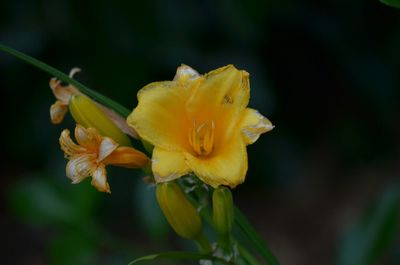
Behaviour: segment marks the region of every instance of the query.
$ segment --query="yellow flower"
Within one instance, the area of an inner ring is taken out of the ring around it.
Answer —
[[[70,131],[66,129],[62,131],[59,141],[66,158],[70,160],[67,165],[66,170],[67,177],[71,179],[73,184],[78,183],[87,177],[91,176],[92,180],[91,184],[96,187],[99,191],[110,193],[110,188],[107,182],[106,171],[106,165],[111,165],[130,168],[137,168],[144,167],[149,161],[146,155],[136,149],[129,147],[119,146],[115,141],[108,137],[102,137],[96,129],[92,128],[85,128],[78,124],[75,129],[75,138],[78,144],[74,143],[70,136]]]
[[[155,82],[148,85],[138,92],[138,105],[127,119],[128,124],[134,128],[143,139],[154,145],[154,149],[152,157],[152,168],[157,182],[163,182],[178,178],[183,175],[193,172],[203,181],[214,187],[225,185],[233,188],[244,181],[247,170],[247,156],[246,145],[254,143],[262,133],[269,131],[274,128],[270,121],[255,110],[247,107],[250,95],[249,74],[245,71],[240,71],[231,65],[214,70],[202,76],[185,64],[178,68],[174,81]]]
[[[62,122],[68,110],[69,101],[73,95],[78,94],[82,94],[74,86],[70,85],[64,86],[61,84],[61,80],[55,79],[57,78],[52,78],[49,83],[51,90],[52,88],[53,93],[57,100],[50,108],[50,117],[53,124],[58,124]],[[73,68],[70,72],[69,76],[72,78],[77,72],[81,72],[79,68]]]

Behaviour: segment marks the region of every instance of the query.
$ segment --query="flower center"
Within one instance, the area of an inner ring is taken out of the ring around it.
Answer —
[[[197,154],[201,156],[205,156],[209,154],[210,154],[213,149],[214,137],[214,133],[215,125],[213,120],[209,121],[208,119],[207,121],[197,126],[195,121],[193,122],[193,126],[189,131],[189,142],[192,147]]]

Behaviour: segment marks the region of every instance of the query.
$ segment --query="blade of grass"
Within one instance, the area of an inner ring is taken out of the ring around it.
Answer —
[[[239,252],[241,256],[246,262],[247,264],[252,265],[260,265],[260,264],[257,259],[253,257],[253,256],[245,247],[238,243],[237,245]]]
[[[246,218],[236,206],[235,207],[235,221],[236,223],[242,231],[250,240],[253,244],[254,246],[260,253],[267,262],[270,265],[280,265],[279,261],[277,259],[273,254],[271,250],[266,245],[263,240],[258,234],[252,226],[247,220]]]
[[[112,109],[125,118],[129,115],[131,111],[120,104],[109,98],[87,87],[76,80],[72,79],[66,74],[30,56],[11,48],[4,45],[0,44],[0,50],[13,56],[34,66],[56,77],[61,80],[74,86],[78,89],[83,93],[92,98],[99,103],[104,105]]]
[[[400,8],[400,0],[380,0],[380,2],[390,6],[393,7],[395,7]]]
[[[202,254],[194,252],[167,252],[163,253],[159,253],[145,256],[135,259],[127,265],[132,265],[141,262],[149,261],[153,261],[157,259],[165,259],[186,260],[202,260],[200,259],[209,260],[220,260],[219,258],[213,257],[209,255]]]

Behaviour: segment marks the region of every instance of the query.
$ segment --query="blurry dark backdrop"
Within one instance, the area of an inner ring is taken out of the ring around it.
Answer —
[[[75,77],[88,86],[132,108],[136,105],[136,91],[147,83],[157,80],[170,80],[182,62],[203,73],[230,63],[251,73],[251,106],[270,118],[276,128],[249,147],[249,170],[246,182],[233,191],[235,200],[284,265],[329,264],[347,265],[366,264],[400,264],[398,228],[400,151],[400,11],[372,0],[334,1],[258,1],[254,0],[188,1],[179,0],[119,1],[14,0],[0,2],[0,42],[37,58],[65,72],[76,66],[84,70]],[[153,190],[142,182],[141,175],[128,170],[112,169],[108,173],[113,195],[99,194],[87,181],[80,185],[70,185],[65,176],[65,161],[58,145],[58,138],[62,129],[74,127],[71,118],[59,126],[51,125],[49,118],[49,107],[55,100],[48,86],[50,75],[0,52],[1,123],[0,256],[3,264],[125,264],[139,255],[164,250],[186,249],[192,247],[185,241],[177,239],[165,223],[154,201]]]

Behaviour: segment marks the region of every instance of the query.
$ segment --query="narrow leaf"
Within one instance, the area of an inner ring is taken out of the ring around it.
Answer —
[[[253,244],[256,249],[258,250],[265,260],[270,265],[280,265],[279,261],[277,259],[273,254],[271,251],[264,242],[263,240],[247,220],[246,218],[236,206],[235,209],[235,221],[241,230],[249,239]]]
[[[209,255],[202,254],[194,252],[167,252],[163,253],[159,253],[145,256],[135,259],[127,265],[131,265],[136,264],[140,262],[150,261],[158,259],[163,259],[184,260],[200,260],[202,259],[215,260],[216,258]]]
[[[130,111],[122,105],[107,97],[85,86],[76,80],[72,79],[66,74],[30,56],[11,48],[4,45],[0,44],[0,50],[7,53],[40,69],[56,77],[61,80],[74,86],[78,89],[83,93],[92,98],[99,103],[104,105],[112,109],[121,115],[125,118],[130,114]]]
[[[400,0],[380,0],[380,2],[390,6],[400,8]]]
[[[366,214],[345,236],[339,247],[338,265],[362,265],[377,264],[395,241],[396,236],[398,236],[398,231],[400,222],[400,187],[392,186],[385,190],[372,207]]]

